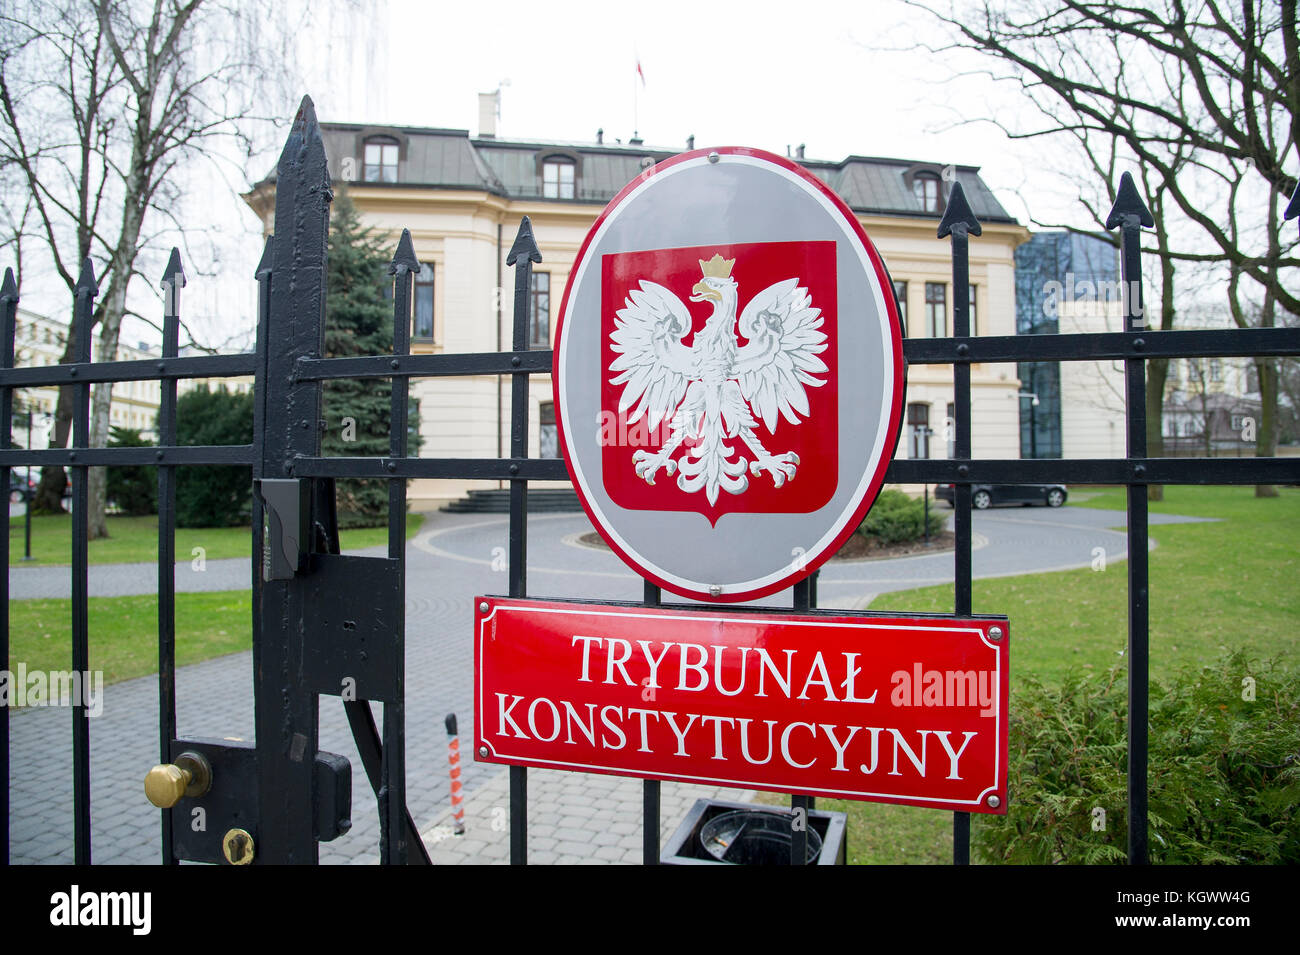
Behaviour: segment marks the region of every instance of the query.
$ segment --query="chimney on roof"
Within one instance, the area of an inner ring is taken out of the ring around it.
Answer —
[[[694,134],[690,134],[692,135],[688,135],[686,143],[687,145],[687,150],[691,151],[695,149],[695,138]]]
[[[494,92],[478,94],[479,112],[479,137],[484,138],[495,138],[496,128],[496,120],[498,112],[500,90]]]
[[[806,144],[800,143],[796,148],[796,153],[795,158],[802,161],[805,157]]]
[[[598,128],[596,138],[596,142],[598,145],[603,144],[603,138],[604,132],[603,128]]]

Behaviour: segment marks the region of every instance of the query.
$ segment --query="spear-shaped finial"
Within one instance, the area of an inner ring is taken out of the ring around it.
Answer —
[[[1111,230],[1123,224],[1123,220],[1126,215],[1136,215],[1141,226],[1149,228],[1154,227],[1154,219],[1137,190],[1130,172],[1124,172],[1121,177],[1119,188],[1113,205],[1106,219],[1105,226],[1107,230]]]
[[[178,248],[173,246],[160,285],[164,292],[164,315],[166,320],[164,326],[164,342],[166,343],[174,334],[172,327],[179,315],[180,301],[180,289],[186,286],[186,277],[184,273]]]
[[[0,283],[0,300],[16,301],[18,298],[18,291],[12,268],[6,267],[2,283]]]
[[[164,287],[185,287],[187,283],[178,248],[173,246],[160,284]]]
[[[413,274],[419,272],[421,266],[414,252],[409,229],[403,229],[401,234],[396,252],[388,270],[390,275],[397,275],[402,274],[402,270]]]
[[[277,165],[277,169],[282,171],[292,165],[302,162],[305,154],[314,144],[321,143],[320,151],[323,157],[323,142],[313,102],[309,95],[304,95],[292,124]]]
[[[522,220],[514,242],[508,254],[506,262],[507,266],[513,266],[520,255],[526,255],[532,263],[542,263],[542,258],[537,246],[532,232],[530,219],[525,215]]]
[[[1300,217],[1300,181],[1298,181],[1284,213],[1284,221]]]
[[[92,260],[88,257],[83,261],[79,277],[74,287],[74,295],[87,294],[94,298],[99,292]]]
[[[960,224],[965,224],[969,234],[977,236],[981,235],[982,229],[967,200],[960,182],[954,180],[945,211],[938,228],[937,237],[943,238],[951,234],[954,226]]]
[[[529,218],[524,215],[506,261],[507,265],[515,268],[513,332],[513,347],[517,350],[527,349],[530,344],[530,297],[532,264],[543,261],[535,241]],[[516,376],[516,384],[524,379]],[[523,400],[522,393],[518,400]]]

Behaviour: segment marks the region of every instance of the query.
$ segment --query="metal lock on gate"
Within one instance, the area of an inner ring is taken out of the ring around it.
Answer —
[[[170,749],[173,762],[153,767],[145,777],[146,797],[157,807],[171,810],[172,854],[176,860],[243,865],[256,862],[259,824],[255,746],[243,740],[173,739]],[[317,751],[314,762],[316,779],[315,835],[319,841],[331,841],[351,829],[351,765],[343,755]]]

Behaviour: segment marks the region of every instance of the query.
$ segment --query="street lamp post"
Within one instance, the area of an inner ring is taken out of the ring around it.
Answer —
[[[31,523],[32,513],[31,508],[33,499],[31,466],[30,459],[26,468],[25,484],[23,491],[25,505],[24,510],[24,534],[25,544],[23,561],[30,561],[34,560],[31,550],[32,528]],[[29,408],[26,412],[27,450],[31,450],[33,437],[33,410]],[[48,413],[42,413],[47,422],[49,418]]]
[[[929,526],[928,481],[923,486],[923,522],[924,546],[928,548],[930,544]],[[920,429],[924,436],[924,448],[926,452],[925,457],[929,458],[929,439],[935,432],[926,425]]]
[[[1031,398],[1030,410],[1031,442],[1031,458],[1037,459],[1036,409],[1040,402],[1039,397],[1035,392],[1018,392],[1018,398]]]
[[[31,464],[29,459],[26,470],[25,486],[23,490],[25,506],[25,551],[23,561],[32,561],[31,546],[31,506],[32,502],[31,481]],[[27,436],[26,447],[29,452],[32,446],[32,411],[29,407],[26,413],[27,417]]]

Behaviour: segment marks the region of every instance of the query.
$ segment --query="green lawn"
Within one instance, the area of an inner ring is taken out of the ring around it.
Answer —
[[[10,517],[9,538],[11,567],[70,565],[71,531],[71,514],[32,517],[32,562],[22,561],[25,544],[24,517]],[[88,551],[91,564],[156,562],[157,557],[157,517],[108,517],[109,538],[89,542]],[[178,560],[190,560],[196,547],[203,547],[205,559],[248,557],[251,551],[250,527],[177,528],[175,550]],[[355,549],[384,544],[387,540],[387,527],[348,529],[340,532],[343,549]],[[407,516],[408,539],[418,531],[424,515],[412,513]]]
[[[88,599],[90,669],[103,671],[106,684],[158,672],[157,595]],[[176,662],[183,665],[251,648],[251,591],[176,594]],[[10,670],[21,660],[30,669],[65,670],[71,667],[70,599],[40,599],[10,602]]]
[[[157,599],[152,595],[89,599],[90,668],[103,671],[106,684],[157,672]],[[182,665],[251,648],[251,590],[176,595],[177,664]],[[67,599],[39,599],[10,602],[10,668],[22,661],[31,669],[61,670],[69,668],[71,659],[70,633],[71,601]],[[91,563],[156,561],[157,518],[109,517],[111,538],[90,543]],[[205,546],[207,559],[249,556],[249,528],[177,529],[177,558],[188,559],[193,546]],[[43,539],[47,557],[43,565],[68,564],[69,515],[39,518],[33,521],[33,554],[43,553],[35,544]],[[348,529],[341,532],[342,547],[352,549],[383,544],[387,539],[387,528]],[[11,520],[11,557],[16,563],[22,554],[22,519]],[[407,522],[408,537],[419,531],[424,515],[409,514]]]
[[[1300,493],[1298,489],[1282,488],[1279,498],[1255,499],[1252,487],[1167,487],[1164,501],[1151,504],[1151,512],[1220,518],[1211,524],[1152,525],[1151,533],[1159,545],[1149,556],[1151,584],[1151,673],[1164,678],[1181,665],[1210,663],[1226,648],[1244,647],[1256,655],[1295,661],[1300,633]],[[1127,640],[1127,564],[1109,560],[1104,571],[1086,569],[973,582],[974,612],[1007,613],[1011,627],[1012,710],[1018,683],[1029,673],[1048,683],[1058,682],[1072,667],[1100,673],[1122,659]],[[882,804],[819,800],[818,807],[850,812],[850,861],[878,863],[951,862],[951,814]],[[880,595],[871,605],[871,610],[952,612],[953,588],[947,585]],[[1107,489],[1077,506],[1124,510],[1124,489]],[[973,816],[973,839],[978,839],[979,817]]]
[[[1256,499],[1252,487],[1167,487],[1165,502],[1152,503],[1151,512],[1220,518],[1210,523],[1150,526],[1158,547],[1149,554],[1150,589],[1151,672],[1162,678],[1181,665],[1210,663],[1225,647],[1243,647],[1261,656],[1294,653],[1300,643],[1300,589],[1294,585],[1300,569],[1300,490],[1284,488],[1278,498]],[[1127,643],[1127,561],[1111,559],[1102,570],[1084,569],[973,582],[973,611],[1008,614],[1011,627],[1012,691],[1018,678],[1031,673],[1047,683],[1057,681],[1072,667],[1102,671],[1120,659]],[[945,585],[880,595],[869,607],[873,610],[952,612],[953,587]],[[1125,491],[1109,489],[1078,506],[1124,510]],[[1090,562],[1091,554],[1080,554],[1079,562]]]

